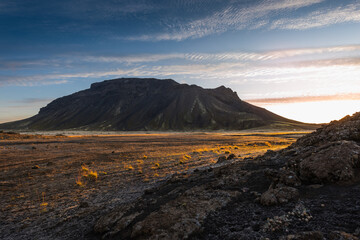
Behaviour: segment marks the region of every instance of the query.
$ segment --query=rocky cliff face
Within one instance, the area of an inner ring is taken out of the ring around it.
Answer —
[[[230,89],[223,86],[213,89],[204,89],[195,85],[180,84],[172,80],[124,78],[120,79],[110,80],[92,84],[90,88],[55,100],[40,110],[38,114],[28,119],[0,125],[0,128],[47,130],[75,129],[84,130],[188,130],[205,129],[212,130],[221,129],[234,130],[245,129],[267,125],[277,121],[281,122],[296,123],[265,110],[240,100],[236,93]]]

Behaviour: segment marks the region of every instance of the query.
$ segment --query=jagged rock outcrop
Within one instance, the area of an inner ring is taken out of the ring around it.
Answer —
[[[281,156],[284,160],[288,160],[287,163],[288,167],[294,170],[303,182],[312,183],[347,182],[357,179],[356,173],[360,166],[360,113],[356,113],[352,117],[348,116],[338,121],[334,121],[310,134],[301,138],[291,146],[283,151]]]
[[[351,117],[347,117],[339,121],[333,122],[311,134],[305,136],[289,147],[277,152],[271,151],[250,161],[230,161],[229,164],[222,165],[225,160],[212,167],[191,173],[175,175],[156,189],[147,192],[134,203],[121,206],[110,213],[101,217],[95,226],[94,231],[105,239],[265,239],[358,239],[360,232],[358,225],[360,221],[360,203],[358,197],[360,193],[359,169],[360,140],[356,137],[360,129],[360,112]],[[352,130],[348,131],[349,126]]]
[[[67,129],[90,130],[207,130],[225,129],[237,130],[269,125],[275,122],[281,122],[289,124],[302,124],[277,115],[266,110],[252,105],[239,99],[236,93],[230,89],[223,86],[213,89],[205,89],[195,85],[180,84],[170,79],[163,80],[153,79],[121,78],[92,84],[90,88],[55,100],[50,103],[45,107],[41,108],[38,114],[28,119],[4,124],[0,124],[0,129],[62,130]]]

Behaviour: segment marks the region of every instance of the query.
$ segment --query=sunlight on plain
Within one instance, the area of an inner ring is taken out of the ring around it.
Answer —
[[[272,104],[268,103],[261,106],[268,110],[287,118],[303,122],[310,123],[327,123],[333,120],[338,120],[342,118],[347,115],[351,115],[356,112],[360,112],[360,100],[335,100],[331,101],[304,102],[290,103],[280,103]]]

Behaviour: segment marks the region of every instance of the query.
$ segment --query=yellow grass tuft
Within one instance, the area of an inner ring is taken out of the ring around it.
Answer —
[[[86,165],[82,165],[81,171],[83,172],[81,173],[82,177],[88,180],[92,181],[96,181],[98,177],[98,173],[95,171],[90,170]],[[84,184],[82,182],[80,177],[79,176],[76,180],[76,184],[79,186],[83,186]]]
[[[96,181],[98,177],[98,173],[95,171],[89,170],[87,175],[84,176],[89,180],[94,181]]]
[[[193,150],[194,155],[195,154],[199,154],[211,151],[209,149],[205,147],[206,148],[201,148]]]
[[[77,177],[75,181],[77,186],[83,187],[85,184],[82,182],[80,177]]]
[[[132,171],[130,170],[134,170],[134,167],[130,165],[128,165],[125,167],[126,169]]]

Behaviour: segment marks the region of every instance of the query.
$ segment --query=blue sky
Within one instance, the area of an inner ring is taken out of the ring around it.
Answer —
[[[298,120],[313,122],[327,121],[337,117],[330,114],[319,120],[315,115],[321,112],[313,109],[310,115],[305,106],[301,112],[293,103],[308,103],[315,108],[314,101],[327,103],[330,107],[334,101],[344,100],[343,104],[352,106],[342,115],[360,109],[360,2],[353,0],[238,0],[102,0],[42,1],[0,0],[0,123],[31,116],[53,99],[87,88],[94,82],[120,77],[142,77],[171,78],[182,83],[195,84],[208,88],[224,85],[236,91],[240,98]],[[329,107],[329,112],[337,110]],[[345,109],[340,103],[339,108]]]

